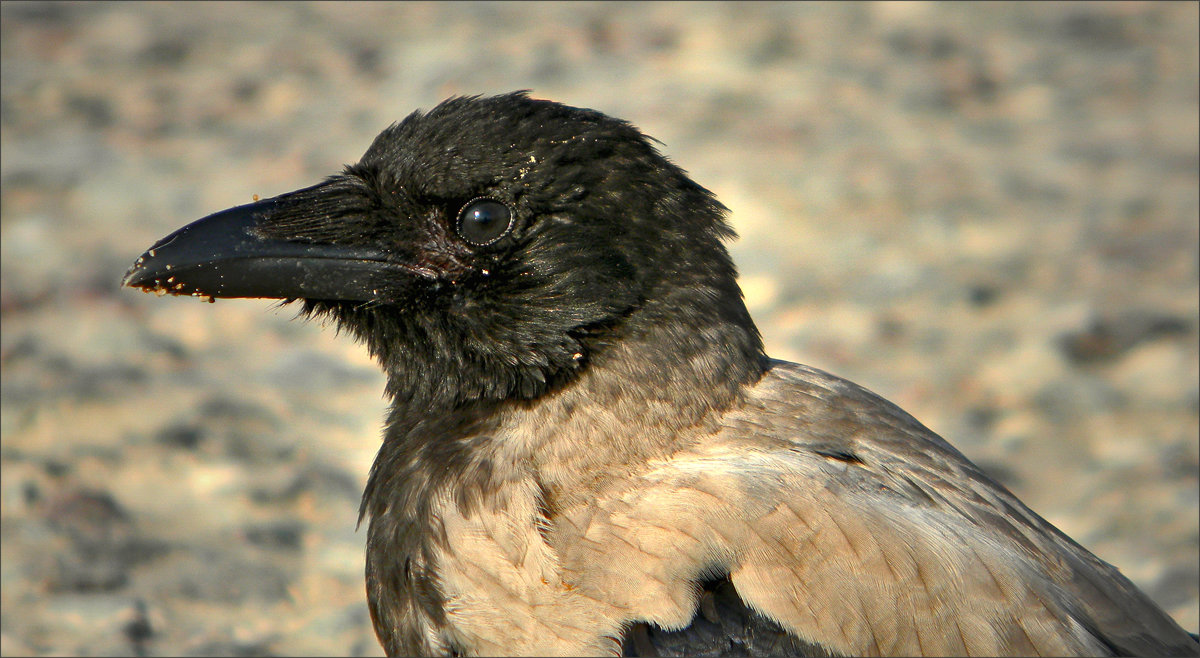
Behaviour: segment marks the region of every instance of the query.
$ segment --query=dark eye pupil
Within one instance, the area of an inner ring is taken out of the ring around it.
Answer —
[[[501,203],[490,199],[477,199],[467,204],[459,214],[458,223],[458,231],[462,238],[478,246],[482,246],[495,242],[506,234],[511,224],[512,215],[508,207]]]

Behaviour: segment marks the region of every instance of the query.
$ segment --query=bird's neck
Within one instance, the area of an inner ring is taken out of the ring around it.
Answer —
[[[746,386],[758,381],[768,364],[757,329],[749,318],[735,285],[722,304],[712,304],[711,297],[683,294],[647,302],[621,324],[588,339],[590,349],[584,366],[567,381],[535,399],[471,401],[432,409],[426,401],[396,400],[380,461],[436,464],[446,478],[438,488],[460,489],[489,486],[477,477],[486,470],[492,478],[507,480],[522,474],[533,478],[565,505],[582,503],[604,486],[606,478],[626,475],[684,447],[717,429],[720,415],[738,402]]]
[[[716,429],[721,415],[740,400],[745,387],[759,380],[767,365],[759,336],[739,299],[717,311],[709,308],[686,308],[688,300],[667,300],[644,307],[607,349],[595,355],[591,364],[573,384],[532,404],[516,406],[505,415],[507,437],[526,451],[515,453],[536,465],[544,486],[564,493],[563,504],[582,503],[609,479],[622,477],[684,447]]]

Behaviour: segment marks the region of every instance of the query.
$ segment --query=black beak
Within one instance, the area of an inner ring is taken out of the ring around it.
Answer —
[[[122,285],[165,294],[196,296],[202,298],[259,298],[364,301],[382,300],[382,291],[394,284],[397,272],[430,277],[424,269],[395,261],[395,255],[378,248],[270,238],[260,229],[282,213],[295,220],[296,215],[325,213],[332,204],[312,203],[315,197],[338,195],[338,186],[325,183],[311,188],[219,212],[191,223],[157,242],[138,259],[123,277]],[[304,217],[313,222],[332,221],[331,217]]]

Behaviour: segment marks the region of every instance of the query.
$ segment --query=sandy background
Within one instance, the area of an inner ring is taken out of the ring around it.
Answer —
[[[116,287],[127,266],[158,237],[209,212],[311,184],[357,158],[385,125],[450,95],[531,89],[533,94],[625,117],[665,143],[664,150],[732,208],[744,288],[772,355],[815,365],[860,382],[898,403],[963,450],[1064,531],[1130,576],[1191,631],[1200,626],[1198,549],[1198,91],[1197,4],[599,5],[371,5],[37,4],[0,4],[2,188],[0,539],[0,654],[377,654],[361,581],[364,532],[355,533],[357,501],[380,435],[382,379],[361,347],[267,302],[156,298]]]

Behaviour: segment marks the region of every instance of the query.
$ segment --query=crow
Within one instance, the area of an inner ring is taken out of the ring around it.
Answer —
[[[627,121],[519,93],[453,98],[384,129],[358,163],[312,187],[209,215],[162,239],[135,261],[122,283],[148,291],[211,298],[260,297],[301,303],[301,315],[328,317],[364,343],[385,372],[389,414],[358,517],[369,518],[365,584],[375,632],[389,655],[803,655],[1198,654],[1200,645],[1126,578],[1037,515],[945,441],[898,407],[855,384],[815,368],[770,359],[744,303],[725,241],[734,238],[723,206]]]

